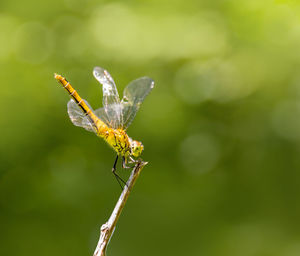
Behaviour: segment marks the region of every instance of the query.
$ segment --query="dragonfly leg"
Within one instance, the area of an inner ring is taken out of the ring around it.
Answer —
[[[122,166],[124,169],[128,169],[133,168],[136,162],[133,158],[129,157],[129,161],[126,161],[128,160],[124,157],[123,156]],[[134,164],[132,165],[127,165],[128,163],[130,164]]]
[[[129,155],[129,159],[130,161],[128,162],[133,163],[134,163],[134,164],[138,161],[134,159],[130,156]]]
[[[114,175],[116,179],[122,190],[123,190],[123,186],[122,186],[121,182],[126,186],[127,186],[126,182],[116,173],[116,167],[118,160],[118,154],[117,156],[114,163],[112,170],[112,172]]]
[[[116,170],[116,166],[118,161],[118,155],[117,155],[113,166],[112,170],[113,174]]]
[[[122,167],[125,169],[133,168],[131,166],[127,166],[127,161],[125,157],[123,155],[122,162]]]

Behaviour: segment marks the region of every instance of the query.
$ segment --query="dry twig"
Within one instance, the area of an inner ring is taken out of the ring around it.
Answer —
[[[105,256],[106,254],[106,249],[109,242],[111,238],[119,217],[124,207],[132,189],[143,167],[148,163],[141,160],[138,160],[138,161],[131,173],[131,174],[127,182],[127,184],[124,188],[114,209],[109,219],[106,223],[101,226],[101,231],[99,240],[96,249],[94,253],[94,256]]]

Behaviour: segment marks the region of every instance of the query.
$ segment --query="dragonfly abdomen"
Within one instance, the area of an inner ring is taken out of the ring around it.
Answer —
[[[60,75],[56,74],[55,73],[55,77],[62,85],[77,104],[85,115],[87,116],[93,128],[97,134],[102,133],[103,129],[107,129],[107,128],[106,124],[95,115],[92,110],[86,103],[79,95],[77,92],[65,78]]]

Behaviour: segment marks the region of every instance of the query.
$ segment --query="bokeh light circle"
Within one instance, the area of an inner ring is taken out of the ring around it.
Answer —
[[[214,137],[209,134],[200,133],[196,134],[190,135],[183,140],[180,146],[179,151],[180,160],[187,171],[197,174],[205,173],[212,170],[216,165],[219,159],[220,155],[220,149],[219,144]]]
[[[17,30],[14,37],[15,54],[17,59],[24,62],[32,64],[38,64],[42,63],[47,60],[47,58],[51,55],[53,48],[53,37],[51,31],[47,27],[40,23],[36,22],[28,22],[30,23],[25,23],[20,26]]]

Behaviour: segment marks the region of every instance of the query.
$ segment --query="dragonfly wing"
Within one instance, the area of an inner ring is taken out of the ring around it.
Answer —
[[[123,106],[120,102],[120,104],[114,104],[110,105],[108,109],[100,108],[94,111],[97,116],[109,127],[116,129],[118,128],[122,128],[122,124],[123,120],[122,115],[123,111]]]
[[[122,107],[122,125],[124,129],[127,129],[133,120],[141,104],[144,100],[146,96],[150,93],[154,86],[154,82],[151,78],[147,77],[144,77],[137,79],[128,84],[126,88],[124,89],[122,103],[121,101]]]
[[[104,69],[100,67],[95,67],[93,71],[94,77],[98,80],[101,85],[102,83],[103,97],[103,103],[104,111],[106,112],[106,116],[109,122],[113,128],[117,128],[121,126],[121,112],[119,111],[120,107],[120,101],[118,92],[114,81],[110,74]]]
[[[104,108],[99,108],[95,110],[94,113],[109,127],[111,127],[111,124]]]
[[[89,131],[94,132],[96,132],[95,131],[92,124],[89,119],[82,111],[80,108],[72,98],[68,103],[67,105],[68,111],[69,116],[73,124],[76,126],[82,127]],[[89,107],[89,105],[86,100],[85,102]]]

